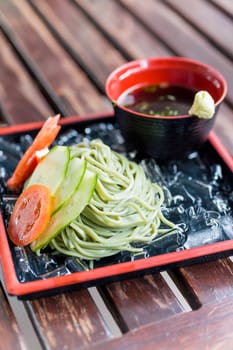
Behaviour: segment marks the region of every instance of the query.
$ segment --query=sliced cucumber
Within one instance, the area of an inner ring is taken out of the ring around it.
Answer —
[[[62,183],[65,177],[70,157],[70,151],[69,147],[63,146],[54,146],[49,152],[41,161],[37,166],[25,186],[26,188],[33,184],[40,184],[44,185],[49,188],[52,196],[55,194],[59,187]]]
[[[52,216],[48,225],[46,229],[35,241],[31,243],[31,249],[35,252],[37,252],[44,247],[57,235],[74,220],[74,219],[78,217],[83,210],[90,201],[92,197],[96,184],[97,178],[96,174],[86,169],[83,179],[75,192],[59,211],[58,211]]]
[[[66,202],[73,194],[77,188],[83,177],[86,169],[86,162],[84,159],[74,158],[69,161],[69,162],[65,178],[55,194],[53,201],[53,208],[54,206],[53,214],[54,216],[54,213],[61,209],[61,208]]]

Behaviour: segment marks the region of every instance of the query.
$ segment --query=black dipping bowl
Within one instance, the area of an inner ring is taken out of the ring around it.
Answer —
[[[106,82],[106,93],[113,105],[117,121],[128,146],[129,149],[136,149],[159,160],[178,159],[182,158],[191,152],[198,149],[207,139],[209,133],[213,126],[217,111],[227,92],[227,85],[225,80],[221,74],[211,66],[187,58],[179,57],[164,57],[160,58],[151,58],[132,61],[123,65],[112,72]],[[126,107],[119,104],[117,99],[126,91],[138,87],[158,84],[163,83],[173,85],[178,85],[191,88],[195,90],[207,90],[213,98],[215,103],[215,115],[210,119],[201,119],[193,115],[169,116],[153,116],[133,111]]]

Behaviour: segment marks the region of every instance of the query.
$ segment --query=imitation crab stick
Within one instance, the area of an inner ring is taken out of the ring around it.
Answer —
[[[40,130],[36,136],[32,144],[25,153],[19,162],[12,176],[8,179],[7,184],[8,188],[12,190],[16,190],[20,188],[24,183],[27,178],[31,175],[37,164],[37,159],[36,152],[44,149],[50,146],[55,139],[61,127],[58,123],[60,115],[56,115],[56,116],[48,118],[45,122]]]

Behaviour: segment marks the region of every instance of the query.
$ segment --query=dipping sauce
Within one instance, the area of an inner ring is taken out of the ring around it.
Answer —
[[[126,107],[132,110],[137,112],[154,116],[172,116],[185,115],[189,114],[189,110],[193,102],[195,94],[198,91],[187,87],[181,86],[172,85],[164,84],[159,85],[151,85],[128,90],[121,95],[118,100],[118,104]]]

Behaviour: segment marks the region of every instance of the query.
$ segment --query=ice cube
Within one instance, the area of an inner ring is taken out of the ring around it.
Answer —
[[[232,216],[228,215],[221,217],[221,219],[219,221],[219,225],[222,229],[224,234],[225,234],[228,239],[233,239],[233,220]]]
[[[184,248],[188,249],[190,248],[197,247],[209,244],[216,242],[223,241],[224,239],[223,231],[222,231],[221,227],[217,226],[212,226],[207,228],[206,228],[193,232],[189,232],[187,236],[187,239],[184,245]]]

